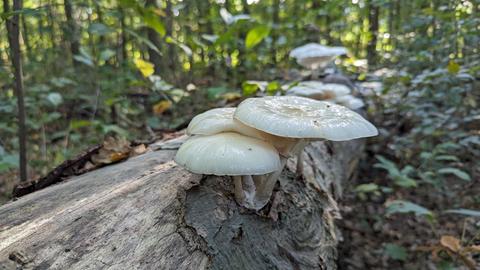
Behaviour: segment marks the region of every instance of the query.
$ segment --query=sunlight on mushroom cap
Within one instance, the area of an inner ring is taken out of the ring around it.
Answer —
[[[201,174],[226,175],[236,176],[237,175],[264,175],[280,169],[281,164],[278,152],[273,146],[261,140],[245,136],[235,133],[228,132],[207,136],[195,136],[186,141],[179,149],[175,157],[175,162],[185,167],[191,172]]]
[[[248,136],[256,138],[263,139],[262,132],[260,131],[245,125],[237,120],[233,119],[233,115],[236,108],[218,108],[209,110],[194,117],[188,126],[187,131],[187,135],[209,135],[216,134],[221,132],[225,132],[232,131]]]
[[[378,134],[377,129],[369,122],[355,112],[343,106],[301,97],[291,96],[276,97],[250,98],[243,101],[237,108],[234,115],[235,118],[247,125],[274,135],[285,137],[296,138],[325,139],[335,141],[349,140],[358,138],[374,136]]]

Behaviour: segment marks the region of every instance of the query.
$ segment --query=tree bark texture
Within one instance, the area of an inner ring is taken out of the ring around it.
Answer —
[[[168,143],[156,144],[149,152],[120,163],[89,172],[25,196],[0,208],[0,269],[253,269],[336,269],[336,247],[338,239],[333,219],[339,216],[334,197],[341,195],[342,186],[351,175],[362,152],[363,141],[357,140],[343,143],[314,142],[304,150],[305,179],[296,179],[291,170],[296,165],[294,160],[289,161],[278,183],[272,201],[259,214],[239,207],[234,200],[232,180],[227,177],[205,176],[192,174],[174,163],[175,150],[168,150]]]

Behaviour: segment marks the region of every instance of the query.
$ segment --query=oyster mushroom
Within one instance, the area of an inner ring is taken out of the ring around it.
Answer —
[[[319,81],[304,81],[299,83],[295,86],[289,89],[286,94],[288,95],[308,97],[313,99],[320,100],[334,99],[334,98],[350,94],[350,89],[344,85],[338,84],[326,84]]]
[[[186,168],[191,172],[199,174],[226,176],[232,176],[235,188],[235,197],[238,203],[248,208],[255,209],[259,209],[255,202],[254,197],[256,193],[262,193],[261,186],[255,185],[252,176],[256,177],[264,175],[280,170],[282,165],[280,159],[279,154],[273,146],[264,141],[232,132],[226,132],[207,136],[195,136],[188,139],[179,149],[174,159],[176,163]]]
[[[209,110],[194,117],[187,127],[187,135],[211,135],[223,132],[235,132],[247,136],[270,142],[282,155],[287,155],[289,151],[288,147],[292,143],[293,139],[276,136],[248,126],[233,118],[236,108],[217,108]]]
[[[302,173],[301,161],[300,157],[304,148],[310,141],[319,140],[345,141],[365,137],[375,136],[379,133],[374,126],[357,113],[343,106],[338,105],[302,97],[290,96],[250,98],[240,103],[234,114],[234,118],[246,125],[251,127],[276,136],[292,139],[290,144],[286,147],[288,150],[288,155],[298,155],[297,164],[301,167],[297,167],[297,173]],[[278,177],[286,163],[287,157],[281,156],[281,169],[270,174],[268,177],[255,180],[256,186],[262,186],[262,192],[255,195],[255,203],[259,206],[264,205],[268,202]]]
[[[290,57],[295,58],[298,64],[308,69],[312,70],[312,77],[318,77],[318,74],[314,74],[317,76],[313,76],[313,72],[316,70],[325,68],[335,57],[342,55],[347,54],[347,50],[343,47],[331,47],[322,45],[315,43],[308,43],[308,44],[298,47],[294,49],[290,52]]]

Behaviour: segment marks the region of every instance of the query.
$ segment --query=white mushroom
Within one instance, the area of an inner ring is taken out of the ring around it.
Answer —
[[[233,119],[233,115],[236,108],[218,108],[209,110],[194,117],[187,127],[187,135],[209,135],[216,134],[222,132],[236,132],[247,136],[256,138],[263,139],[262,134],[263,132],[245,125],[237,120]]]
[[[344,96],[340,96],[333,99],[332,101],[336,103],[347,107],[353,110],[356,110],[361,108],[365,106],[364,102],[362,100],[351,95],[346,95]]]
[[[313,71],[320,68],[323,68],[336,57],[347,53],[347,50],[343,47],[331,47],[322,45],[315,43],[308,43],[308,44],[298,47],[294,49],[290,52],[290,57],[295,58],[298,64]]]
[[[301,97],[291,96],[276,97],[250,98],[243,101],[237,108],[233,117],[250,127],[281,137],[285,137],[295,139],[288,147],[290,155],[300,155],[303,149],[311,140],[323,140],[342,141],[378,135],[378,131],[373,125],[358,114],[343,106]],[[255,201],[259,204],[267,204],[274,186],[286,162],[286,157],[281,157],[282,169],[273,173],[265,179],[262,179],[264,188],[262,194],[256,194]],[[297,163],[300,167],[303,162],[299,159]],[[298,167],[299,171],[303,168]]]
[[[323,100],[332,99],[350,94],[350,90],[347,86],[339,84],[326,84],[319,81],[304,81],[299,83],[295,86],[289,89],[286,94],[289,95],[306,97],[318,100]]]
[[[194,117],[187,128],[187,135],[210,135],[225,132],[235,132],[247,136],[270,142],[282,155],[287,155],[289,150],[288,147],[293,140],[288,138],[279,137],[256,129],[248,126],[233,118],[234,113],[236,108],[217,108],[209,110]]]
[[[261,209],[256,205],[253,197],[257,193],[262,193],[262,185],[255,185],[252,176],[256,177],[280,170],[282,166],[278,153],[274,147],[267,142],[257,139],[231,132],[227,132],[206,136],[195,136],[187,140],[179,149],[175,157],[175,162],[185,167],[193,173],[224,176],[224,175],[233,176],[235,188],[235,197],[240,204],[246,207],[254,209]]]

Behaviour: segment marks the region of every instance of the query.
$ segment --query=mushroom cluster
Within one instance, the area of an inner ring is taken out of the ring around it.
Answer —
[[[175,161],[194,173],[224,176],[233,176],[235,198],[239,204],[247,208],[257,210],[262,208],[268,203],[276,183],[289,157],[299,155],[307,144],[311,141],[323,140],[342,141],[378,135],[378,131],[373,125],[358,114],[343,106],[302,97],[292,96],[270,96],[258,98],[249,98],[240,103],[237,108],[225,108],[213,109],[198,115],[193,118],[187,129],[187,134],[191,136],[180,148],[176,154]],[[299,160],[296,164],[304,164]]]
[[[319,81],[303,81],[292,87],[286,92],[286,95],[297,96],[305,97],[317,100],[323,100],[328,102],[335,103],[345,106],[353,110],[361,109],[364,105],[362,100],[353,96],[350,89],[346,86],[342,84],[327,83],[323,83]]]
[[[338,56],[347,54],[347,50],[343,47],[331,47],[322,45],[315,43],[308,43],[308,44],[298,47],[294,49],[289,53],[290,57],[295,58],[297,63],[302,66],[308,69],[312,70],[312,73],[317,70],[325,68],[333,59]],[[319,74],[311,74],[313,75],[317,75]],[[318,77],[314,76],[312,77]]]

